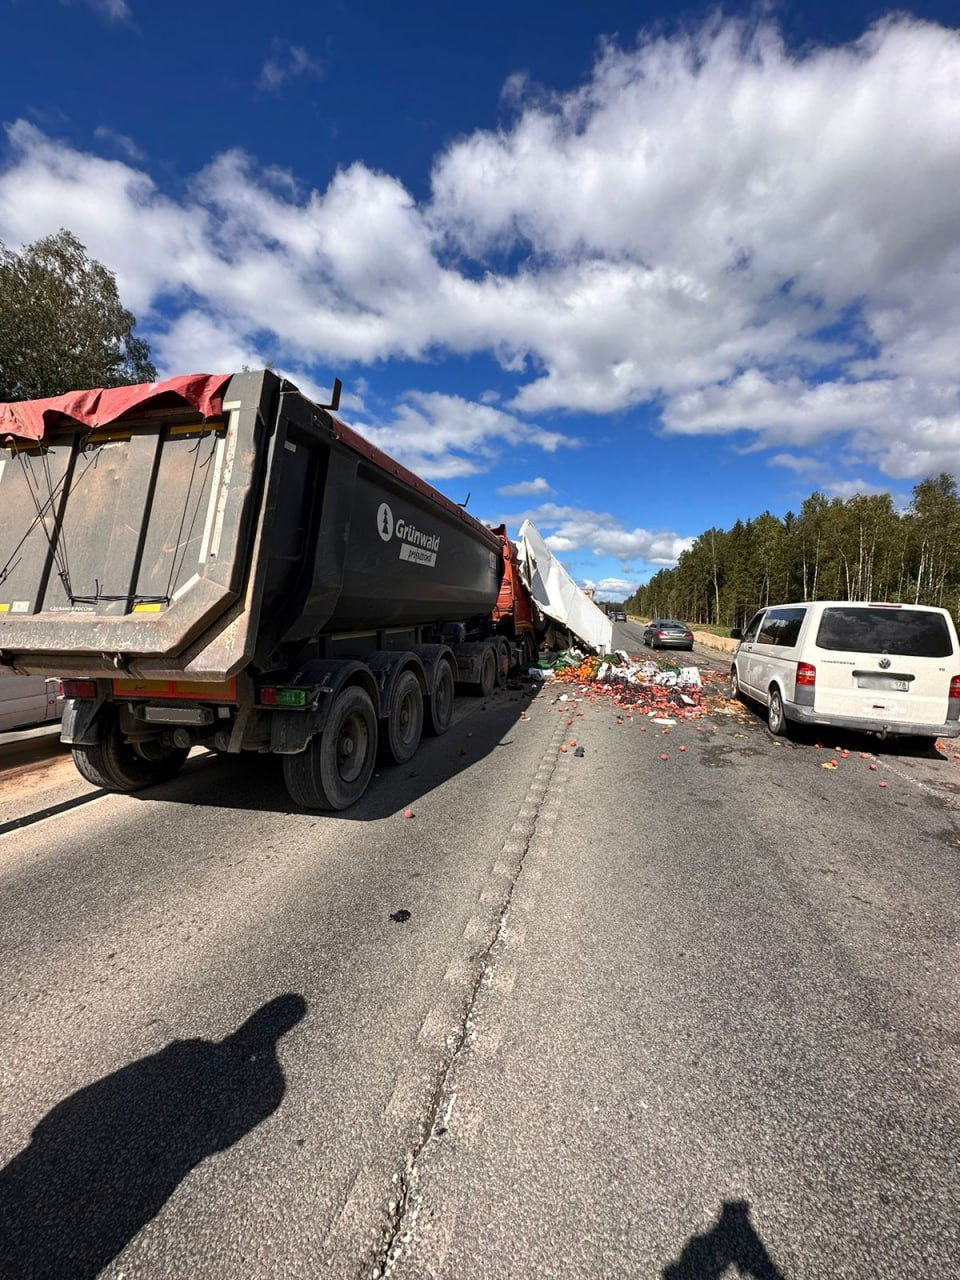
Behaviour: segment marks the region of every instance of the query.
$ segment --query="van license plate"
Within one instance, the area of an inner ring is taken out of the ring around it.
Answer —
[[[909,682],[889,676],[879,675],[870,675],[858,677],[858,687],[868,689],[904,692],[909,692]]]

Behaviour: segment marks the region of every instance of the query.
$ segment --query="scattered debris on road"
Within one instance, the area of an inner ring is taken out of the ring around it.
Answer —
[[[618,710],[617,725],[634,716],[660,728],[665,734],[679,722],[717,716],[732,717],[745,727],[756,728],[763,726],[754,708],[729,696],[729,677],[726,671],[693,665],[679,666],[660,657],[632,657],[622,650],[600,656],[588,655],[576,648],[541,656],[540,666],[530,669],[526,677],[533,685],[549,683],[563,686],[565,691],[552,699],[569,712],[570,703],[597,698],[608,698]],[[937,740],[935,750],[943,761],[960,762],[956,740]],[[851,750],[839,746],[830,748],[818,740],[807,748],[820,751],[834,748],[840,761],[847,761]],[[836,760],[821,766],[832,770],[839,767]],[[872,753],[859,751],[860,759],[872,759]],[[790,744],[803,749],[803,741]],[[875,772],[877,766],[873,762],[868,767]]]
[[[661,659],[631,657],[625,651],[599,656],[587,656],[575,649],[542,659],[541,667],[531,669],[528,676],[536,683],[549,681],[570,688],[570,692],[558,695],[553,701],[565,702],[572,698],[605,697],[628,714],[645,715],[658,725],[670,727],[679,721],[699,718],[709,714],[736,714],[742,706],[727,697],[728,680],[726,674],[693,665],[677,666]]]

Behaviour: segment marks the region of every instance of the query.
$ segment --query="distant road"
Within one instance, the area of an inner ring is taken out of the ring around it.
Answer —
[[[691,628],[696,638],[693,651],[698,662],[717,670],[729,670],[729,657],[723,652],[723,648],[715,644],[716,637],[707,637],[708,633],[698,633],[696,628]],[[614,643],[617,648],[625,648],[628,652],[649,655],[654,652],[643,645],[643,633],[645,624],[628,619],[627,623],[619,622],[613,623],[614,633]],[[660,652],[682,657],[687,651],[660,650]]]

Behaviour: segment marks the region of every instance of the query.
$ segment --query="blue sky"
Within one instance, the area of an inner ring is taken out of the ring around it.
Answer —
[[[13,248],[68,226],[113,273],[162,374],[225,370],[270,362],[317,397],[340,376],[345,419],[487,522],[534,520],[575,579],[621,599],[708,527],[798,508],[806,494],[890,491],[904,504],[917,480],[945,469],[960,477],[960,18],[955,2],[890,11],[874,5],[691,6],[526,0],[251,4],[244,0],[0,0],[0,31],[9,50],[0,95],[0,239]]]

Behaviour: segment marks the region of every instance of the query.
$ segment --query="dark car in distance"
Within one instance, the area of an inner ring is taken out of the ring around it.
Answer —
[[[684,622],[670,619],[655,619],[648,624],[643,633],[643,641],[646,646],[654,649],[661,648],[668,648],[692,650],[694,641],[693,635]]]
[[[613,621],[627,622],[627,615],[625,611],[621,610],[611,610],[608,617]]]

